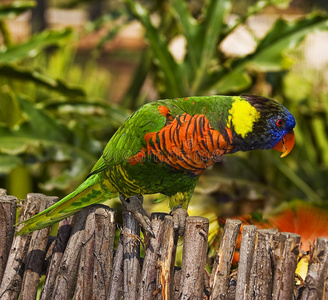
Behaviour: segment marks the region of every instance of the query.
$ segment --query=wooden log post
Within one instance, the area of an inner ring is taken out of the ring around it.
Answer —
[[[31,236],[31,234],[27,235],[15,236],[13,240],[11,249],[8,258],[6,267],[3,276],[0,288],[0,300],[13,299],[18,299],[19,294],[21,290],[21,286],[24,272],[24,267]],[[32,198],[27,197],[27,199],[22,203],[20,203],[20,212],[18,220],[20,222],[29,218],[39,212],[40,206],[39,201],[32,201]],[[23,225],[17,225],[15,232],[19,231]]]
[[[279,243],[278,247],[275,252],[276,262],[276,267],[274,271],[272,299],[275,300],[288,299],[292,299],[294,288],[295,272],[297,265],[297,261],[299,250],[300,235],[289,233],[281,233],[279,237]]]
[[[33,300],[37,298],[36,297],[40,280],[42,273],[42,267],[43,263],[46,253],[46,249],[49,235],[51,227],[47,227],[40,230],[37,230],[32,233],[25,265],[25,270],[22,283],[21,295],[20,299],[25,300],[29,299]],[[58,201],[58,197],[54,197],[46,196],[42,194],[28,194],[27,197],[28,200],[33,202],[38,201],[40,202],[40,211],[42,211],[49,207]]]
[[[107,206],[103,206],[95,211],[95,224],[97,225],[95,229],[95,247],[94,251],[95,261],[94,266],[93,291],[92,296],[95,300],[99,295],[101,299],[107,299],[110,285],[111,277],[111,272],[113,264],[114,247],[114,243],[116,226],[115,222],[116,216],[116,212],[112,210]]]
[[[244,225],[242,231],[242,236],[240,248],[239,262],[238,264],[237,281],[235,299],[242,300],[247,300],[247,294],[249,286],[251,268],[252,266],[256,237],[257,239],[257,226],[253,225]]]
[[[301,291],[300,299],[304,300],[327,299],[328,295],[325,295],[326,288],[324,283],[327,282],[328,268],[328,238],[318,238],[315,246],[313,256],[310,262],[309,261],[309,266],[307,275],[305,279],[304,287]]]
[[[63,256],[61,260],[58,273],[56,279],[51,299],[71,300],[73,297],[76,285],[77,275],[78,271],[83,240],[84,240],[84,232],[85,224],[88,214],[92,211],[92,207],[87,207],[74,215],[72,223],[72,232],[67,245]]]
[[[2,280],[4,271],[6,266],[10,250],[14,236],[15,228],[16,215],[17,203],[17,198],[13,196],[6,196],[6,190],[0,189],[0,242],[1,240],[0,247],[0,285]]]
[[[123,295],[123,251],[124,253],[123,246],[123,235],[121,234],[119,241],[119,243],[114,257],[111,278],[110,288],[109,293],[108,300],[118,300],[122,299]]]
[[[151,216],[151,224],[155,237],[150,237],[148,247],[145,254],[141,276],[139,286],[138,299],[143,300],[153,300],[153,295],[156,290],[157,264],[157,260],[159,256],[160,246],[161,241],[163,237],[164,229],[164,219],[167,214],[163,213],[153,213]]]
[[[181,288],[179,299],[185,300],[190,299],[198,300],[203,299],[204,283],[205,268],[207,255],[208,241],[209,220],[206,218],[193,216],[195,217],[187,217],[186,222],[185,234],[184,239],[182,259],[181,276],[180,282]]]
[[[109,288],[113,258],[113,253],[115,233],[115,212],[107,206],[101,205],[93,205],[90,209],[91,211],[88,215],[86,220],[84,237],[82,243],[82,248],[77,281],[77,285],[75,293],[75,299],[107,299]]]
[[[227,299],[230,272],[232,260],[235,249],[236,241],[241,225],[241,221],[237,220],[227,219],[224,230],[219,249],[216,254],[214,264],[212,269],[211,280],[210,285],[212,290],[210,298],[211,300],[218,299]]]
[[[123,261],[123,289],[124,293],[123,298],[132,300],[137,299],[138,280],[140,277],[140,227],[134,216],[131,212],[127,211],[123,211],[123,248],[124,252]]]
[[[176,300],[180,300],[181,298],[180,299],[181,283],[182,285],[181,278],[182,272],[181,267],[174,266],[174,285],[173,283],[174,298],[172,299]],[[204,286],[203,285],[202,290],[204,290]],[[206,278],[203,278],[203,282],[205,279]]]
[[[41,291],[40,300],[46,300],[51,299],[57,275],[61,261],[63,255],[67,245],[69,239],[71,234],[71,228],[72,230],[71,224],[73,217],[69,217],[59,222],[59,225],[55,244],[51,258],[50,263],[48,267],[46,277]]]
[[[272,297],[273,275],[274,266],[272,265],[273,257],[273,251],[276,246],[278,238],[277,237],[279,234],[277,230],[270,229],[262,229],[257,231],[257,236],[250,277],[250,281],[248,293],[248,300],[270,300]]]
[[[160,246],[158,263],[157,265],[158,269],[157,284],[157,290],[153,293],[157,295],[157,299],[170,300],[174,300],[174,269],[176,252],[178,237],[178,233],[174,231],[174,225],[172,216],[166,215],[164,221],[164,231]]]

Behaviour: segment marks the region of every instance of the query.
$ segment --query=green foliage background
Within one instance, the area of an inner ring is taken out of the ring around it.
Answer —
[[[201,179],[195,198],[203,207],[220,208],[220,214],[233,215],[250,211],[246,204],[251,202],[251,210],[259,208],[270,209],[278,203],[300,199],[324,206],[328,197],[326,185],[328,174],[327,134],[328,115],[327,82],[317,80],[316,74],[297,66],[298,47],[310,33],[328,30],[328,15],[323,13],[307,14],[292,21],[278,19],[263,38],[255,38],[256,45],[253,53],[240,57],[228,57],[219,50],[223,42],[239,27],[244,26],[249,30],[248,21],[250,17],[260,14],[270,6],[279,9],[288,7],[290,0],[268,0],[256,1],[239,14],[233,22],[226,22],[232,11],[232,0],[208,0],[200,7],[194,7],[192,3],[184,0],[160,1],[152,3],[125,0],[112,7],[107,7],[98,19],[88,23],[82,33],[69,28],[58,30],[47,29],[32,36],[24,42],[14,43],[6,21],[34,7],[36,1],[15,1],[10,5],[0,5],[0,28],[4,43],[0,50],[0,182],[10,193],[23,198],[27,193],[40,191],[61,196],[74,189],[86,176],[112,134],[131,112],[143,103],[157,99],[148,99],[142,89],[147,78],[151,79],[152,85],[160,99],[195,95],[256,93],[279,100],[293,113],[297,121],[296,134],[296,145],[292,153],[284,160],[271,151],[248,153],[225,157]],[[132,81],[119,104],[108,98],[110,90],[114,88],[111,71],[102,64],[101,58],[107,55],[104,46],[132,20],[138,20],[144,29],[148,47],[136,55],[139,61]],[[106,34],[102,35],[93,51],[82,57],[77,45],[84,34],[97,31],[105,28]],[[177,61],[168,47],[174,39],[182,36],[185,41],[185,54],[181,61]],[[156,25],[152,18],[155,13],[158,18]],[[71,6],[79,4],[72,1]],[[87,0],[84,6],[90,5]]]

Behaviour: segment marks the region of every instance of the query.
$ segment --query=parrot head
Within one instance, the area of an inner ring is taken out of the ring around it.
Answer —
[[[236,103],[236,109],[231,110],[233,130],[233,141],[236,146],[237,150],[246,151],[256,149],[273,149],[282,152],[281,157],[288,155],[294,146],[295,138],[293,130],[296,124],[295,120],[291,113],[281,104],[273,100],[259,96],[251,95],[244,95],[239,98],[245,100],[246,100],[249,106],[243,108],[243,113],[242,121],[238,120],[237,108],[238,106],[238,100]],[[251,124],[244,125],[251,120]],[[234,114],[236,120],[234,123]]]

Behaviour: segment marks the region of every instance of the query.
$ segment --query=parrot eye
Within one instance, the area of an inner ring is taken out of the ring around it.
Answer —
[[[284,125],[284,121],[282,119],[278,119],[276,122],[276,124],[279,128],[280,127]]]

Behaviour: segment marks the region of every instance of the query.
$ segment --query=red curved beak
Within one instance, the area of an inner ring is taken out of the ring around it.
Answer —
[[[294,130],[292,130],[285,135],[282,140],[277,143],[273,148],[274,150],[282,152],[282,155],[279,157],[284,157],[288,155],[291,151],[293,148],[295,141],[295,135],[293,131]]]

